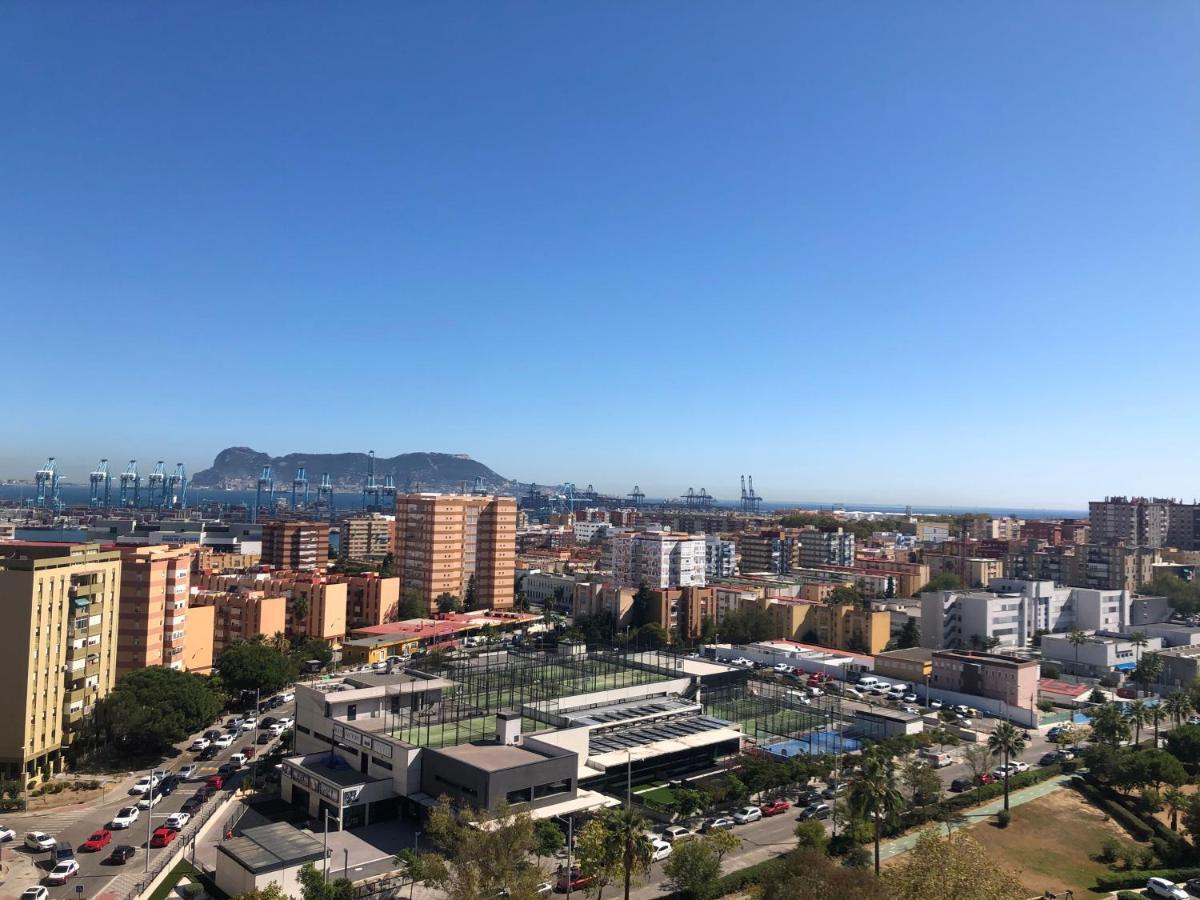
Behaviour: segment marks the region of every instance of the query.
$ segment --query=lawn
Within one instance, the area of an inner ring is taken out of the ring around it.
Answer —
[[[990,859],[1002,866],[1015,871],[1031,896],[1038,896],[1048,890],[1060,893],[1070,888],[1079,894],[1094,886],[1096,876],[1111,871],[1107,866],[1092,859],[1106,839],[1112,836],[1122,844],[1134,844],[1132,838],[1106,815],[1089,804],[1074,791],[1063,789],[1012,809],[1012,821],[1007,829],[996,828],[990,821],[972,826],[971,833],[985,848]]]

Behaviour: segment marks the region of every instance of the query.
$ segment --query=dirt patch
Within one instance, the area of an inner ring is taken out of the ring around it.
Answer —
[[[1071,790],[1059,790],[1033,801],[1013,808],[1010,826],[1006,829],[997,828],[989,821],[972,826],[971,834],[983,845],[992,861],[1013,871],[1033,896],[1047,891],[1062,892],[1069,888],[1080,893],[1091,888],[1097,876],[1111,871],[1107,866],[1092,859],[1107,838],[1115,838],[1123,844],[1134,844],[1127,832],[1109,817]]]

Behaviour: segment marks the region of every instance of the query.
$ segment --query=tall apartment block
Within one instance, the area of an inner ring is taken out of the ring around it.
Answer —
[[[476,606],[480,608],[509,608],[513,605],[516,549],[516,499],[512,497],[421,493],[400,495],[396,499],[396,529],[395,572],[400,579],[400,591],[414,591],[433,612],[436,598],[445,592],[464,599],[473,586]]]
[[[740,555],[740,571],[744,573],[789,574],[799,561],[799,550],[792,531],[773,529],[766,529],[753,532],[742,533],[737,536],[737,551]]]
[[[0,728],[0,764],[9,778],[62,771],[65,751],[97,701],[107,695],[116,681],[117,614],[121,587],[121,553],[92,544],[13,542],[0,545],[0,634],[4,635],[4,652],[0,657]]]
[[[614,583],[620,587],[638,587],[643,584],[650,588],[689,587],[701,587],[705,585],[706,544],[704,536],[673,532],[640,532],[615,535],[611,540]]]
[[[329,525],[325,523],[289,521],[274,521],[262,525],[262,563],[278,569],[325,572],[328,562]]]
[[[197,591],[192,594],[191,603],[193,608],[213,608],[212,617],[213,621],[211,657],[215,659],[231,644],[260,635],[270,638],[285,631],[286,609],[287,600],[282,596],[272,596],[263,591],[242,589],[233,591]]]
[[[118,545],[121,561],[121,602],[118,612],[117,679],[131,671],[152,666],[165,666],[176,669],[184,668],[185,623],[190,585],[193,550],[187,547],[172,547],[165,545]]]
[[[354,516],[341,521],[339,535],[339,555],[348,560],[380,564],[389,553],[394,553],[395,533],[395,517],[374,513]]]
[[[855,561],[855,540],[854,535],[839,528],[837,531],[828,532],[809,529],[802,530],[798,537],[800,549],[800,565],[807,567],[812,567],[829,565],[840,566],[853,566]]]
[[[1181,549],[1196,549],[1200,530],[1197,526],[1200,518],[1200,506],[1180,503],[1171,499],[1116,496],[1110,496],[1101,501],[1089,502],[1090,542],[1097,544],[1121,544],[1150,548],[1175,547]]]

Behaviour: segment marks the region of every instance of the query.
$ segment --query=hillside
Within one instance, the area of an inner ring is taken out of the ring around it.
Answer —
[[[191,482],[195,487],[216,488],[252,488],[265,465],[271,465],[275,485],[290,484],[299,465],[304,465],[312,490],[319,483],[322,473],[328,473],[335,487],[341,490],[360,490],[366,475],[368,457],[366,453],[295,453],[274,457],[247,447],[230,447],[218,453],[211,467],[195,473]],[[392,475],[399,490],[409,490],[418,486],[423,490],[458,490],[465,480],[470,487],[478,475],[488,489],[507,489],[510,485],[509,481],[483,464],[463,456],[443,453],[405,453],[390,458],[376,457],[375,474],[381,485],[386,475]]]

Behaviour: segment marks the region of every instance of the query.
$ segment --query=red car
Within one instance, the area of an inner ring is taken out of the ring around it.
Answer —
[[[578,867],[572,867],[569,878],[566,871],[559,871],[556,881],[555,891],[562,893],[584,889],[593,881],[592,877],[583,875]]]
[[[978,779],[980,784],[983,785],[994,783],[997,780],[989,773],[981,773]]]
[[[254,747],[250,746],[242,747],[240,751],[247,760],[253,759],[255,757],[256,751]]]
[[[218,775],[212,775],[207,778],[206,783],[215,790],[223,789],[224,780],[222,776]]]
[[[778,799],[760,807],[760,811],[764,817],[781,814],[790,808],[790,803],[782,799]]]
[[[156,848],[160,848],[168,846],[175,838],[177,833],[174,829],[164,826],[155,829],[151,838],[150,846]]]
[[[106,829],[98,829],[82,844],[82,850],[95,852],[100,850],[109,844],[112,836],[110,831]]]

